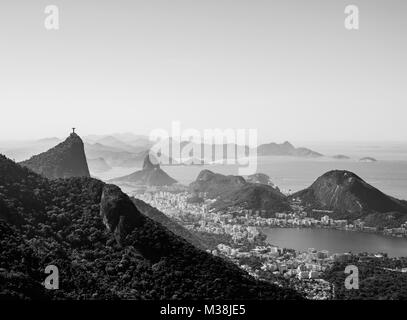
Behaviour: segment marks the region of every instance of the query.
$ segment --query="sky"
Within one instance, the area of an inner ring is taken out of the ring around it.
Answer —
[[[257,129],[260,141],[380,141],[384,140],[407,141],[406,119],[407,115],[407,2],[391,0],[346,1],[338,0],[283,0],[279,1],[241,0],[139,0],[125,1],[1,0],[0,5],[0,140],[52,137],[65,137],[74,126],[81,135],[117,132],[131,132],[147,135],[156,128],[170,129],[172,121],[179,121],[182,127],[200,130],[216,128]],[[345,7],[350,4],[359,6],[360,29],[350,31],[344,28]],[[46,30],[44,8],[51,3],[59,7],[60,30]]]

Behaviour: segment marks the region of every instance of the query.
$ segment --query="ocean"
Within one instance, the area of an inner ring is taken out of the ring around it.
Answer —
[[[285,192],[296,192],[309,186],[320,176],[328,171],[336,169],[352,171],[370,184],[389,195],[401,199],[407,200],[407,145],[400,143],[386,143],[384,147],[378,143],[365,144],[351,143],[324,143],[313,144],[309,142],[302,144],[327,156],[319,158],[302,158],[279,156],[258,157],[257,171],[269,175],[273,183]],[[206,169],[219,173],[239,175],[238,167],[234,165],[213,164],[201,166],[161,166],[167,173],[179,182],[186,185],[195,180],[201,170]],[[141,168],[115,168],[110,171],[94,175],[104,180],[128,174]],[[342,154],[348,156],[350,160],[338,160],[331,157],[337,154]],[[358,160],[363,157],[374,157],[378,162],[362,162]]]

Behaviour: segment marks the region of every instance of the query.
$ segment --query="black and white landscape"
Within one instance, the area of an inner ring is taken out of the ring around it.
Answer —
[[[9,43],[1,49],[0,70],[0,300],[264,301],[275,300],[407,300],[407,132],[405,128],[407,83],[406,4],[398,1],[382,2],[376,0],[349,6],[338,1],[283,2],[279,1],[161,1],[81,2],[77,0],[45,7],[30,1],[0,3],[0,36]],[[7,13],[21,10],[20,21]]]

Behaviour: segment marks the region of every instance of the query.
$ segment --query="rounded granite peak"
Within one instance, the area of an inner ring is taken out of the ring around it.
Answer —
[[[35,172],[51,179],[78,177],[90,177],[89,170],[85,154],[84,145],[82,139],[74,132],[72,132],[65,141],[64,141],[47,151],[32,157],[28,160],[21,162],[20,164],[29,168]]]

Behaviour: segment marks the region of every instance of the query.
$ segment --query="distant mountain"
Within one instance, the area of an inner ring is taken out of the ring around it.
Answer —
[[[371,157],[364,157],[359,160],[361,162],[377,162],[377,160],[375,158]]]
[[[171,138],[166,139],[157,144],[149,141],[147,137],[130,134],[116,134],[112,135],[98,136],[95,135],[86,137],[85,149],[88,157],[93,158],[103,157],[110,166],[133,167],[140,165],[144,158],[141,156],[147,152],[160,155],[161,163],[167,165],[198,165],[216,163],[222,163],[227,159],[235,159],[244,157],[249,155],[250,150],[248,146],[242,146],[235,144],[217,144],[199,143],[187,141],[181,141]],[[296,148],[288,142],[280,144],[272,143],[268,144],[264,144],[257,147],[258,156],[276,155],[302,157],[319,157],[323,155],[306,148]],[[179,145],[180,153],[175,155],[170,152],[174,144]]]
[[[114,167],[139,167],[142,165],[145,155],[148,151],[138,153],[134,153],[110,146],[106,146],[102,144],[98,143],[85,143],[85,150],[86,154],[89,159],[102,158],[106,161],[109,166]]]
[[[206,193],[210,198],[214,198],[225,192],[237,189],[247,184],[244,178],[240,176],[234,176],[230,175],[226,176],[221,174],[215,173],[209,170],[202,170],[195,181],[191,183],[189,187],[193,193]]]
[[[354,219],[363,217],[371,213],[401,212],[407,214],[407,202],[399,200],[385,194],[367,183],[355,174],[348,171],[334,170],[326,173],[320,177],[308,188],[293,194],[292,198],[299,198],[308,206],[317,209],[324,209],[334,211],[338,217],[350,218]]]
[[[112,167],[108,165],[104,158],[100,157],[100,158],[93,159],[89,159],[87,160],[89,168],[91,172],[96,172],[98,173],[108,171],[112,169]]]
[[[105,146],[112,147],[116,149],[118,149],[122,151],[126,151],[134,153],[143,150],[136,150],[136,148],[112,136],[107,136],[95,141],[98,143]]]
[[[71,133],[69,137],[64,141],[46,152],[36,155],[25,161],[21,162],[21,165],[25,166],[37,173],[51,179],[78,177],[89,177],[90,175],[84,149],[84,145],[80,137],[75,133]]]
[[[87,177],[53,180],[49,180],[0,155],[0,299],[39,299],[78,300],[99,299],[103,300],[122,299],[145,299],[152,300],[175,299],[220,299],[224,300],[249,299],[301,299],[300,295],[292,290],[256,280],[235,265],[196,248],[161,225],[142,214],[128,197],[118,187]],[[59,270],[59,290],[46,290],[42,284],[45,278],[44,269],[47,265],[56,265]]]
[[[287,141],[281,144],[274,143],[264,144],[258,146],[257,151],[258,156],[285,156],[306,157],[322,157],[323,155],[319,153],[306,148],[296,148],[290,143]]]
[[[44,144],[48,144],[55,145],[61,142],[61,140],[59,138],[55,137],[51,137],[49,138],[43,138],[36,141],[37,143]]]
[[[222,162],[227,159],[234,159],[244,157],[248,152],[248,147],[244,146],[239,146],[235,144],[220,144],[200,143],[188,141],[181,141],[173,138],[169,138],[161,141],[150,150],[152,152],[156,154],[160,151],[161,157],[164,155],[169,159],[173,160],[165,163],[169,165],[197,165],[217,163]],[[172,154],[171,150],[177,150],[179,147],[179,153],[175,154]]]
[[[263,173],[256,173],[246,177],[246,181],[250,183],[255,183],[273,186],[273,187],[277,188],[271,180],[269,176]]]
[[[108,182],[115,183],[130,183],[138,185],[153,186],[168,186],[178,182],[172,178],[165,172],[161,169],[159,164],[153,164],[150,159],[150,155],[148,153],[145,157],[142,170],[133,173],[125,176],[112,179]]]
[[[258,210],[265,210],[269,214],[278,211],[290,210],[287,197],[276,188],[269,185],[247,182],[242,176],[227,176],[212,172],[208,170],[203,170],[198,176],[196,180],[190,184],[190,191],[195,194],[202,193],[206,193],[209,198],[216,198],[217,200],[212,206],[216,208],[221,209],[233,206],[240,206],[247,209]]]
[[[137,148],[142,148],[147,151],[151,146],[152,142],[150,141],[148,136],[135,134],[131,133],[112,133],[114,134],[102,135],[89,135],[83,138],[85,142],[93,144],[98,142],[102,144],[109,144],[111,143],[125,145],[123,146],[127,147],[131,146]]]
[[[339,160],[348,160],[351,158],[345,155],[339,154],[337,155],[332,156],[332,158]]]

